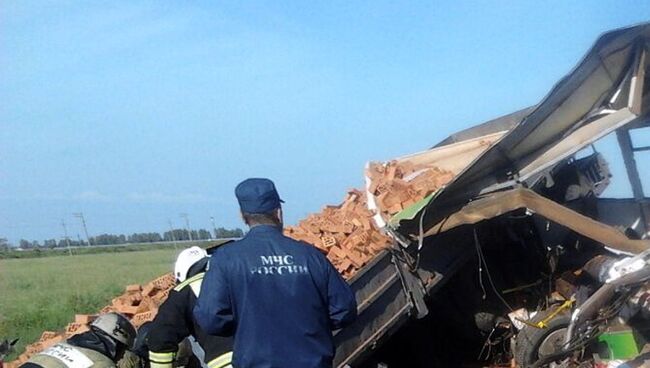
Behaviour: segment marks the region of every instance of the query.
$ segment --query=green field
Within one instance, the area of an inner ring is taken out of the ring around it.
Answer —
[[[69,256],[55,256],[43,258],[11,259],[0,260],[0,339],[9,338],[20,338],[17,352],[22,352],[23,346],[37,339],[43,330],[59,330],[74,319],[75,314],[93,314],[110,302],[113,297],[122,293],[126,285],[136,283],[144,283],[162,274],[170,271],[178,250],[169,247],[165,249],[114,253],[89,254]]]
[[[157,249],[168,249],[172,247],[180,249],[196,245],[205,248],[222,243],[224,240],[200,240],[191,242],[180,242],[175,244],[170,242],[162,243],[134,243],[104,247],[105,246],[76,247],[69,250],[65,248],[44,249],[40,248],[24,250],[16,250],[0,251],[0,259],[12,259],[37,258],[59,256],[92,254],[128,252],[152,250]]]

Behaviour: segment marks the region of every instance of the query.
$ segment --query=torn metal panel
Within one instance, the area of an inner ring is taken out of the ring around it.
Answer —
[[[418,234],[420,216],[424,217],[422,223],[425,230],[481,193],[488,193],[515,186],[522,182],[530,184],[539,179],[544,172],[606,134],[635,121],[643,108],[641,104],[644,90],[645,72],[647,65],[645,53],[650,43],[650,22],[641,25],[608,32],[601,37],[574,70],[560,81],[542,101],[521,122],[459,173],[449,185],[438,192],[415,217],[401,221],[397,227],[401,234]]]
[[[592,219],[546,198],[530,190],[521,188],[508,191],[496,193],[469,203],[460,210],[450,215],[430,228],[424,235],[427,236],[436,235],[462,225],[473,224],[512,212],[516,210],[524,209],[568,228],[584,236],[594,240],[610,248],[629,253],[639,253],[650,248],[650,240],[633,240],[626,237],[621,231]]]
[[[553,145],[527,165],[518,171],[519,176],[519,180],[524,181],[530,178],[534,175],[557,164],[559,160],[569,157],[587,145],[603,137],[630,122],[637,117],[629,109],[625,108],[604,116],[587,125],[581,127]]]
[[[517,111],[469,128],[453,134],[431,148],[436,148],[477,138],[499,132],[508,131],[515,127],[517,125],[529,114],[534,110],[535,106],[533,106]]]
[[[633,193],[635,199],[639,200],[643,200],[645,197],[641,180],[639,174],[634,156],[634,149],[629,131],[626,129],[617,130],[617,137],[626,169]]]
[[[493,133],[438,147],[422,152],[400,157],[394,160],[401,162],[409,162],[415,165],[423,164],[424,165],[433,165],[441,169],[448,170],[455,174],[459,173],[484,152],[493,144],[503,137],[508,132],[504,130]]]

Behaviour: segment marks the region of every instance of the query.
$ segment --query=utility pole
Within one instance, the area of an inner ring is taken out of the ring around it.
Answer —
[[[185,218],[186,226],[188,232],[189,240],[192,241],[193,241],[191,230],[189,222],[189,218],[187,213],[182,213],[179,215],[181,218]]]
[[[86,238],[87,241],[89,246],[91,245],[90,240],[88,233],[84,216],[82,212],[78,212],[80,213],[73,213],[73,217],[74,216],[81,219],[81,220]]]
[[[217,230],[215,224],[214,217],[210,216],[212,217],[210,217],[213,228],[214,235],[214,239],[217,239]]]
[[[64,232],[64,238],[66,242],[69,255],[72,255],[72,251],[71,251],[69,238],[68,238],[66,225],[64,220],[62,218],[61,222]]]
[[[170,232],[173,244],[175,249],[177,249],[176,239],[175,239],[173,226],[171,220],[168,220],[168,223],[170,228]]]

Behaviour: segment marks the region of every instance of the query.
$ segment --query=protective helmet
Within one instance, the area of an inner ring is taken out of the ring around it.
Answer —
[[[177,258],[175,265],[174,274],[178,282],[183,282],[187,277],[188,272],[195,263],[208,256],[207,252],[203,249],[197,246],[193,246],[182,251]]]
[[[91,327],[95,328],[102,331],[115,340],[127,346],[128,348],[132,348],[137,334],[136,329],[126,317],[118,313],[110,312],[99,316],[91,323]]]

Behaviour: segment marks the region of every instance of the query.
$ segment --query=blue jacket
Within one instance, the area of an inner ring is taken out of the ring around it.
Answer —
[[[224,246],[213,253],[194,312],[195,320],[209,334],[225,336],[235,335],[233,365],[237,368],[312,368],[331,367],[335,351],[331,331],[341,328],[356,319],[356,301],[348,285],[324,255],[313,246],[284,236],[279,227],[262,225],[253,227],[243,239]]]

